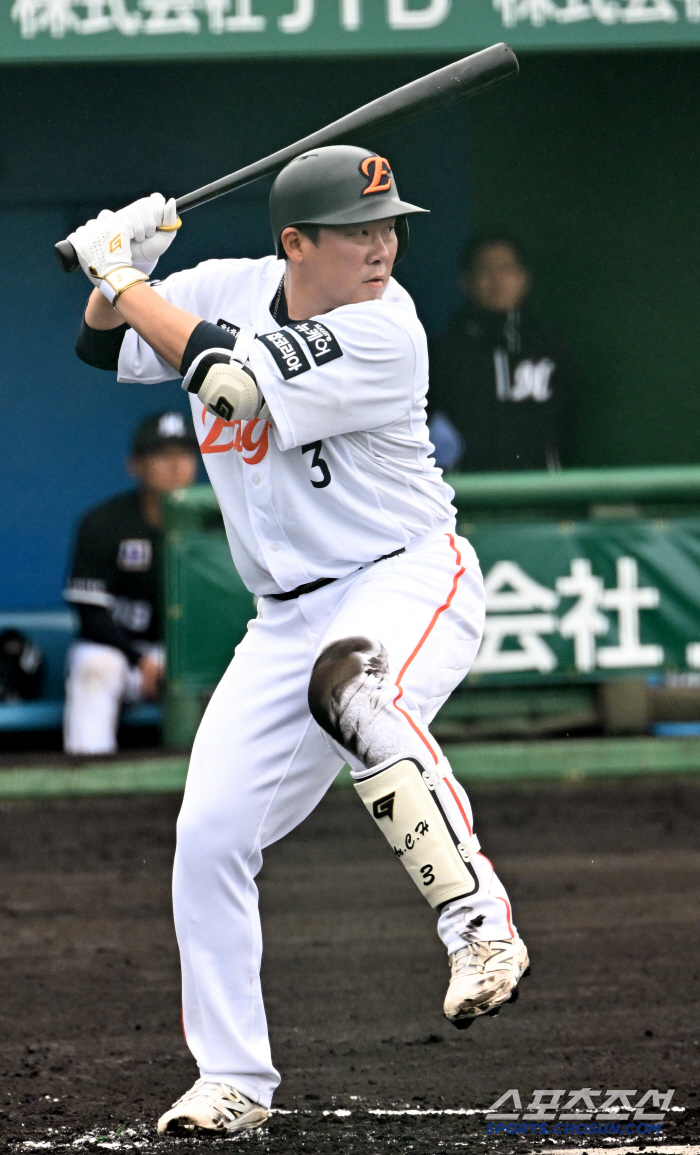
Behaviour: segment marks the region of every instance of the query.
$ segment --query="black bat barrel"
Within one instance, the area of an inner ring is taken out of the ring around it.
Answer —
[[[178,214],[189,210],[263,177],[276,174],[289,162],[310,149],[335,144],[362,144],[362,137],[375,136],[445,108],[462,99],[478,94],[493,84],[518,72],[518,63],[514,53],[505,43],[499,43],[448,65],[374,100],[325,127],[271,155],[179,198],[176,203]],[[64,272],[72,272],[79,268],[77,257],[69,241],[63,240],[54,247],[57,259]]]

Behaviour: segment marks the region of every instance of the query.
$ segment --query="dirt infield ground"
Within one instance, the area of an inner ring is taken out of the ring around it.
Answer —
[[[179,1152],[224,1150],[235,1142],[262,1153],[403,1152],[522,1151],[562,1148],[562,1140],[505,1137],[487,1140],[483,1115],[429,1113],[486,1107],[509,1088],[519,1088],[525,1106],[537,1088],[678,1088],[662,1135],[664,1146],[700,1142],[700,999],[700,779],[472,789],[479,836],[511,891],[518,925],[530,948],[534,970],[517,1005],[465,1032],[457,1032],[440,1016],[447,971],[433,918],[352,791],[334,790],[303,827],[268,852],[261,882],[266,947],[264,981],[275,1057],[283,1078],[269,1127],[234,1140],[155,1140],[154,1120],[197,1075],[180,1030],[178,963],[170,914],[169,881],[178,799],[171,795],[0,806],[0,1134],[11,1151],[108,1148]],[[620,1146],[610,1138],[592,1146]],[[639,1151],[648,1140],[628,1140]],[[391,1109],[419,1114],[376,1114]]]

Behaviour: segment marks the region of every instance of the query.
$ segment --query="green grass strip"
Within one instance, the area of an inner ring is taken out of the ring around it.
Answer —
[[[700,772],[700,739],[666,739],[642,737],[629,738],[574,739],[553,741],[464,744],[447,748],[446,752],[456,777],[463,781],[500,781],[518,779],[554,778],[574,780],[590,776],[616,776]]]
[[[456,777],[463,782],[499,782],[513,780],[551,779],[576,780],[591,776],[619,776],[700,772],[700,739],[619,738],[615,739],[579,739],[559,741],[464,744],[448,747],[446,751]],[[183,791],[189,759],[181,755],[130,762],[121,761],[92,764],[83,768],[28,768],[0,771],[0,799],[12,799],[178,792]],[[349,786],[352,782],[346,765],[336,779],[335,786]]]
[[[0,798],[15,799],[38,797],[60,797],[172,792],[183,791],[189,760],[185,757],[171,757],[128,762],[97,763],[81,768],[34,768],[0,771]]]

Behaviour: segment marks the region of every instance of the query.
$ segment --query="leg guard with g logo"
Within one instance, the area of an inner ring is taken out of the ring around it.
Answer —
[[[469,833],[461,837],[453,828],[446,810],[445,779],[434,769],[425,770],[414,758],[406,758],[384,767],[355,776],[355,787],[365,805],[413,880],[432,907],[438,909],[456,899],[473,895],[479,888],[479,881],[471,860],[480,848],[476,835]]]

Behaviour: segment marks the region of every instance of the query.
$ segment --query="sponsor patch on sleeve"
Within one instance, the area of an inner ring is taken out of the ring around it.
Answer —
[[[152,556],[152,542],[148,539],[125,539],[119,542],[117,565],[119,569],[129,572],[144,572],[151,568]]]
[[[336,338],[327,326],[318,321],[306,321],[302,322],[290,322],[287,327],[298,333],[306,341],[317,367],[343,356],[343,352]]]
[[[286,380],[292,379],[302,373],[308,371],[311,367],[309,362],[300,343],[294,335],[283,330],[279,330],[274,332],[261,335],[257,337],[268,349],[279,368],[282,375]]]
[[[227,321],[223,318],[219,318],[216,323],[218,327],[220,327],[236,337],[240,331],[240,327],[231,322]]]

